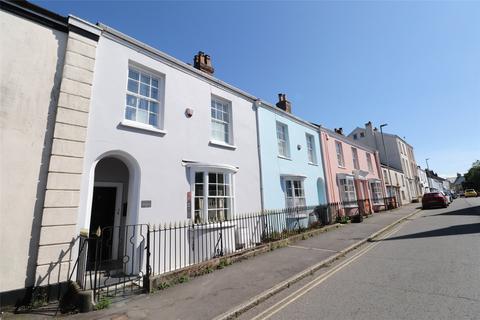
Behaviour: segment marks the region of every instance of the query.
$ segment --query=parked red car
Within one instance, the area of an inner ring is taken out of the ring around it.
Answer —
[[[427,193],[423,195],[422,200],[422,209],[425,209],[435,207],[441,207],[445,208],[449,205],[448,201],[444,195],[440,192],[430,192],[432,193]]]

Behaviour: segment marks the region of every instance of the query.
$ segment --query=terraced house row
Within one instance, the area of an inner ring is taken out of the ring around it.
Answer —
[[[178,250],[187,258],[178,262],[181,268],[191,263],[194,252],[191,236],[206,239],[219,230],[214,224],[199,230],[207,221],[232,221],[246,213],[260,213],[270,209],[303,208],[295,220],[307,224],[314,206],[337,203],[339,216],[375,213],[385,205],[384,198],[391,197],[402,204],[416,200],[421,193],[412,146],[396,135],[379,133],[370,122],[346,136],[341,129],[330,130],[318,124],[322,119],[305,120],[295,116],[293,107],[285,94],[280,94],[275,105],[215,78],[210,55],[199,52],[194,57],[192,66],[103,24],[92,24],[74,16],[64,17],[26,2],[1,1],[0,16],[2,46],[1,73],[2,199],[1,203],[0,254],[1,295],[4,302],[16,302],[33,287],[62,283],[69,278],[81,252],[79,237],[98,233],[99,228],[111,227],[117,240],[109,243],[108,259],[120,259],[128,244],[140,241],[137,236],[122,233],[127,226],[152,225],[181,222],[182,226],[190,226]],[[240,227],[240,223],[231,223],[231,251],[259,241],[262,235],[249,232],[251,225],[264,227],[269,221],[258,218],[248,227]],[[393,183],[391,173],[402,177]],[[157,263],[168,264],[160,256]]]

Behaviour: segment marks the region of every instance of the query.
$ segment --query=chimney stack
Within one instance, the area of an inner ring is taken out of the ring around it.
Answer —
[[[338,134],[343,135],[343,128],[337,128],[339,129],[335,128],[334,131]]]
[[[211,75],[213,75],[214,71],[214,68],[212,67],[211,60],[210,56],[201,51],[199,51],[197,55],[194,56],[194,66],[195,68]]]
[[[373,126],[371,121],[369,121],[365,124],[366,134],[367,135],[372,136],[374,132],[374,131],[378,131],[373,129]]]
[[[276,104],[276,106],[280,109],[289,113],[291,113],[291,103],[286,98],[286,94],[278,93],[279,100]]]

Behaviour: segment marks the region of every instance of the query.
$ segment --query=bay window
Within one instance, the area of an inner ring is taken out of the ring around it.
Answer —
[[[236,169],[225,168],[221,167],[216,168],[212,166],[200,166],[192,165],[191,170],[191,188],[193,203],[192,209],[194,223],[199,223],[230,220],[233,216],[234,212],[234,175]]]
[[[370,187],[372,194],[372,199],[374,204],[382,204],[383,193],[382,192],[382,186],[380,181],[376,180],[371,180],[370,183]]]
[[[302,207],[306,206],[306,202],[305,197],[303,180],[302,178],[290,177],[285,177],[284,180],[285,188],[286,208]]]
[[[354,181],[354,176],[344,175],[338,178],[339,188],[341,200],[346,203],[347,203],[347,206],[357,206],[355,205],[357,204],[352,202],[356,202],[357,198],[356,197],[356,193]]]

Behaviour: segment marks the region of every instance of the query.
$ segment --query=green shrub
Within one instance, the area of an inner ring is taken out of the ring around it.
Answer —
[[[111,304],[112,302],[110,298],[106,297],[102,297],[96,304],[95,306],[95,310],[100,310],[108,308]]]

